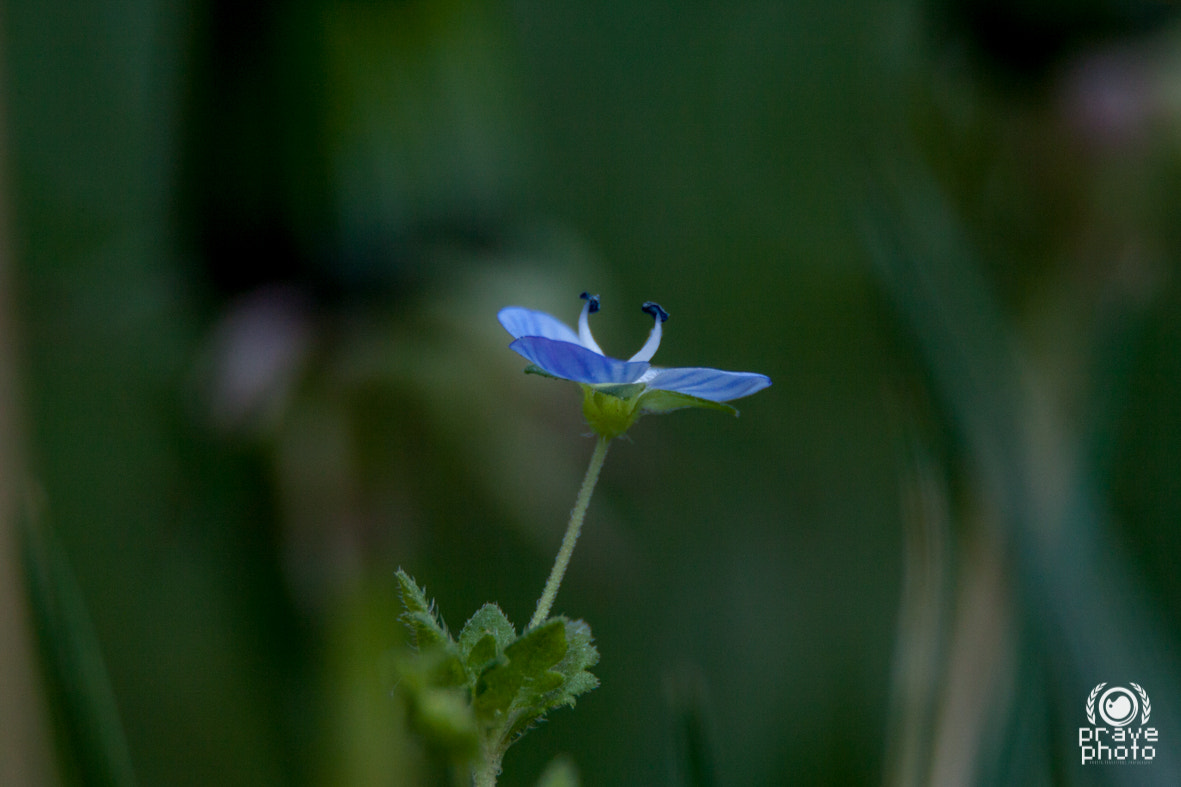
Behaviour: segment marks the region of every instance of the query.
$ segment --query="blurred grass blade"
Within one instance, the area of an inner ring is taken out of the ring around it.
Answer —
[[[66,782],[107,787],[128,787],[136,783],[115,698],[94,630],[79,587],[60,544],[50,529],[25,515],[21,526],[22,557],[28,584],[27,592],[42,658],[61,767]]]
[[[938,185],[918,162],[882,164],[880,185],[871,192],[866,234],[878,275],[912,331],[954,441],[964,452],[964,471],[989,500],[988,526],[1012,551],[1018,593],[1037,602],[1024,605],[1020,674],[1048,675],[1057,713],[1044,715],[1045,723],[1061,724],[1053,736],[1029,728],[1035,721],[1016,697],[1003,712],[1010,733],[1019,725],[1029,740],[1069,741],[1068,731],[1082,722],[1078,704],[1089,686],[1103,680],[1150,679],[1161,696],[1181,696],[1177,658],[1160,614],[1144,589],[1112,523],[1099,472],[1104,466],[1110,419],[1117,417],[1121,381],[1107,378],[1125,369],[1110,358],[1121,353],[1117,346],[1081,347],[1095,361],[1088,370],[1089,409],[1051,435],[1055,449],[1078,460],[1056,498],[1043,481],[1053,469],[1041,465],[1029,442],[1038,424],[1021,371],[1039,364],[1006,314],[981,266],[979,254]],[[1181,784],[1181,763],[1162,746],[1151,768],[1127,769],[1107,775],[1146,784]],[[1054,743],[1049,752],[998,748],[986,770],[1005,772],[1005,759],[1017,758],[1028,765],[1076,755],[1069,745]],[[1075,342],[1120,341],[1109,325],[1088,324]],[[1163,707],[1152,717],[1160,729],[1175,729],[1176,707]],[[1013,760],[1009,772],[1021,772]]]
[[[718,783],[714,752],[714,743],[709,723],[711,717],[708,699],[708,689],[703,671],[696,664],[686,663],[674,669],[665,678],[665,691],[672,715],[673,728],[676,783],[689,787],[713,787]]]

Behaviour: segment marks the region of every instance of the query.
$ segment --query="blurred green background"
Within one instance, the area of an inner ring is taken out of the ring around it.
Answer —
[[[0,6],[0,256],[0,784],[403,785],[447,783],[448,772],[408,728],[391,666],[405,644],[393,574],[400,565],[428,587],[453,631],[483,602],[495,599],[519,626],[532,614],[591,448],[573,386],[525,375],[494,315],[505,304],[542,308],[573,322],[583,289],[603,295],[595,332],[609,354],[630,356],[650,327],[638,305],[655,299],[672,313],[657,362],[766,372],[776,385],[741,404],[741,419],[693,411],[644,420],[612,450],[556,610],[591,623],[601,654],[601,686],[509,750],[502,785],[532,785],[554,756],[568,753],[586,784],[1175,784],[1181,782],[1181,530],[1181,287],[1181,18],[1170,2],[879,2],[589,3],[336,0],[69,3],[45,0]],[[1086,695],[1101,681],[1145,688],[1161,740],[1151,765],[1079,765]]]

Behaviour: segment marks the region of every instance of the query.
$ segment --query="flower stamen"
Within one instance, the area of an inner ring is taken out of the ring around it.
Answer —
[[[640,350],[628,360],[632,362],[639,361],[650,361],[660,345],[662,334],[662,323],[668,320],[669,314],[659,304],[649,301],[642,304],[642,311],[654,318],[655,322],[646,342]]]
[[[601,355],[605,355],[591,334],[589,323],[589,315],[597,312],[600,308],[600,299],[598,295],[593,295],[584,291],[579,297],[586,301],[579,318],[579,337],[583,346]]]

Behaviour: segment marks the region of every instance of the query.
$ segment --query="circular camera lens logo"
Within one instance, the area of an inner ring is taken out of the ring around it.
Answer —
[[[1105,691],[1099,698],[1098,705],[1098,713],[1106,723],[1114,727],[1122,727],[1127,725],[1135,719],[1139,711],[1137,694],[1121,686],[1113,686]]]

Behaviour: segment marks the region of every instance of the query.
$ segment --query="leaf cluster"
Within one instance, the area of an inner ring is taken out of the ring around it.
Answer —
[[[402,618],[410,629],[416,653],[400,662],[398,687],[406,698],[412,720],[422,736],[457,762],[467,762],[481,756],[499,761],[507,747],[555,708],[575,705],[575,698],[597,687],[598,679],[588,671],[600,658],[587,623],[556,616],[519,634],[498,605],[486,603],[468,620],[456,638],[451,635],[423,589],[402,569],[397,572],[405,612]]]

